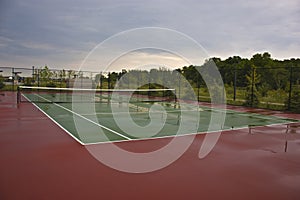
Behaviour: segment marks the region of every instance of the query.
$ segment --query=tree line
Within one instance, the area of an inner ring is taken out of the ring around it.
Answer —
[[[200,95],[203,94],[209,96],[205,82],[199,72],[201,68],[212,63],[216,65],[222,77],[225,87],[228,99],[232,99],[236,105],[239,99],[241,104],[255,107],[259,106],[276,109],[278,106],[285,109],[295,110],[300,111],[300,59],[294,59],[294,58],[282,60],[273,59],[270,53],[265,52],[263,53],[258,53],[249,58],[242,58],[239,56],[234,56],[223,60],[220,58],[214,57],[206,61],[203,65],[199,66],[191,65],[176,69],[176,71],[183,75],[194,88],[200,88]],[[137,82],[137,70],[125,71],[127,70],[118,73],[114,72],[109,73],[108,76],[102,76],[102,80],[108,82],[111,88],[113,88],[115,83],[126,73],[132,74],[131,82]],[[161,68],[157,71],[167,71],[165,77],[172,77],[172,71]],[[149,71],[150,76],[154,77],[157,70],[157,68]],[[160,86],[152,86],[156,88]]]
[[[278,105],[282,105],[296,110],[300,110],[300,58],[294,59],[294,58],[282,60],[273,59],[269,52],[255,54],[250,58],[242,58],[239,56],[234,56],[224,59],[214,57],[206,61],[203,65],[199,66],[192,65],[170,70],[164,68],[154,69],[149,71],[133,70],[127,70],[125,69],[120,72],[97,73],[87,72],[77,72],[73,70],[51,70],[46,66],[40,69],[34,69],[32,77],[23,78],[24,85],[34,85],[56,87],[68,87],[68,81],[77,77],[81,78],[92,79],[95,87],[102,88],[114,88],[118,82],[123,84],[124,88],[131,88],[140,83],[149,81],[149,78],[156,79],[149,84],[142,86],[145,88],[154,88],[177,87],[178,90],[182,86],[181,97],[184,98],[184,89],[186,83],[179,82],[178,73],[182,75],[197,92],[200,97],[209,96],[206,84],[199,72],[201,68],[211,64],[215,64],[220,73],[224,83],[226,91],[226,95],[229,102],[236,104],[238,103],[249,106],[257,106],[265,104],[270,107]],[[0,87],[4,87],[4,79],[0,74]],[[174,80],[178,81],[174,84]]]

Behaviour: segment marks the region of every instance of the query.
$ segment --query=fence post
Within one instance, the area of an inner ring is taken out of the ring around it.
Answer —
[[[40,71],[41,70],[37,69],[37,75],[36,73],[37,77],[38,87],[40,86]]]
[[[108,89],[112,88],[110,87],[111,85],[110,86],[111,82],[110,77],[111,79],[110,71],[108,74],[108,80],[107,78],[108,82]]]
[[[150,89],[151,85],[151,73],[150,72],[152,71],[149,71],[148,81],[148,90],[149,89]],[[149,90],[148,91],[147,93],[149,94],[147,94],[148,96],[149,99],[150,95],[150,90]]]
[[[14,74],[15,74],[14,72],[14,68],[12,68],[12,91],[14,91],[14,82],[15,78]]]
[[[237,74],[236,67],[235,65],[234,78],[234,94],[233,99],[235,102],[236,98],[236,84]]]
[[[181,93],[181,73],[178,71],[179,78],[178,83],[178,99],[180,99]]]
[[[32,77],[31,84],[34,84],[35,80],[34,70],[34,66],[32,66]]]
[[[60,88],[62,88],[63,76],[63,70],[59,70],[60,86]]]
[[[251,79],[252,77],[251,90],[251,107],[253,107],[254,95],[254,66],[252,69],[252,75]]]
[[[200,96],[199,98],[200,94],[200,82],[198,77],[197,79],[197,101],[200,102]]]
[[[162,72],[162,87],[165,88],[165,73],[162,69],[161,74]],[[164,97],[165,95],[165,91],[163,90],[162,96]]]
[[[289,89],[288,104],[288,110],[290,110],[291,99],[292,89],[292,85],[293,73],[293,69],[291,65],[290,70],[290,82]]]
[[[100,72],[100,87],[98,88],[102,89],[103,83],[102,72]]]
[[[127,74],[128,85],[127,86],[128,90],[130,87],[130,76],[132,75]]]

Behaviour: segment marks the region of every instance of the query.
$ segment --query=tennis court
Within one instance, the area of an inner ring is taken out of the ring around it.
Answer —
[[[151,139],[167,137],[173,137],[176,135],[184,135],[222,131],[235,130],[239,129],[290,124],[299,122],[299,120],[254,113],[236,111],[227,109],[214,108],[196,104],[183,102],[179,103],[169,95],[149,96],[149,92],[156,92],[167,93],[173,89],[159,90],[137,90],[133,91],[127,90],[91,90],[87,89],[32,87],[21,86],[18,94],[19,102],[22,103],[28,102],[32,103],[41,111],[76,140],[83,145],[90,144],[122,141]],[[219,128],[213,129],[209,129],[210,120],[213,113],[225,116],[224,124]],[[155,134],[149,133],[149,123],[152,131],[156,130]],[[183,124],[186,128],[183,130],[179,129]]]
[[[40,102],[54,95],[40,91],[39,95],[43,97],[38,101],[37,97],[31,96],[35,100],[34,104],[30,102],[24,96],[30,97],[29,93],[23,95],[22,101],[17,107],[16,103],[17,95],[12,92],[5,92],[0,98],[0,117],[1,135],[0,139],[1,175],[1,199],[37,199],[41,197],[48,199],[100,199],[133,199],[138,197],[145,199],[181,199],[188,198],[233,199],[299,199],[299,122],[294,123],[292,119],[300,119],[299,114],[234,106],[228,106],[228,116],[236,112],[241,116],[245,115],[254,117],[257,121],[265,121],[256,116],[275,120],[269,125],[251,127],[251,134],[249,134],[249,127],[239,129],[234,128],[223,133],[210,154],[204,159],[198,159],[199,148],[208,134],[196,134],[194,141],[185,153],[170,166],[151,173],[135,174],[119,172],[95,160],[85,147],[97,146],[101,152],[105,152],[110,144],[106,141],[101,144],[83,146],[69,136],[60,126],[66,125],[63,119],[74,125],[68,116],[73,114],[58,106],[63,106],[74,111],[69,103]],[[153,139],[140,139],[131,141],[121,138],[124,142],[114,143],[119,147],[128,151],[138,153],[154,151],[168,144],[172,138],[159,138],[153,135]],[[56,122],[52,121],[40,111],[43,105],[45,112],[53,115]],[[200,103],[203,110],[211,108],[209,103]],[[231,118],[227,117],[225,124],[229,124]],[[184,141],[189,135],[177,139]],[[105,103],[96,104],[104,107]],[[286,124],[274,125],[282,122]],[[92,126],[91,122],[86,124]],[[158,102],[162,104],[166,102]]]

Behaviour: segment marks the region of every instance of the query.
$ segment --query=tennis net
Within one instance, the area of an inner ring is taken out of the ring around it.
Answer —
[[[74,88],[59,88],[45,87],[23,86],[18,86],[17,101],[19,103],[23,102],[46,103],[70,103],[74,102],[93,103],[122,103],[163,102],[176,102],[176,93],[175,89],[96,89]]]

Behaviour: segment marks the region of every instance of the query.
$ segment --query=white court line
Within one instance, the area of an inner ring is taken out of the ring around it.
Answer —
[[[178,137],[202,134],[218,133],[219,132],[224,133],[222,132],[236,131],[246,129],[244,130],[249,129],[249,126],[248,125],[239,127],[233,128],[228,128],[220,130],[208,131],[202,131],[193,133],[189,133],[176,135],[170,135],[155,137],[149,138],[145,138],[131,139],[131,141],[142,141],[158,139],[165,139],[174,137]],[[129,140],[118,140],[114,141],[97,142],[91,143],[86,143],[83,145],[93,145],[111,143],[117,143],[126,142]],[[269,127],[279,125],[285,125],[290,124],[295,122],[288,122],[286,123],[282,123],[272,124],[261,126],[254,126],[254,128],[261,127]]]
[[[133,139],[130,141],[142,141],[158,139],[165,139],[169,138],[178,137],[202,134],[206,134],[222,132],[234,131],[237,130],[248,129],[248,126],[243,126],[245,127],[239,127],[232,129],[231,128],[220,130],[196,132],[192,133],[178,134],[180,135],[174,134],[176,135],[169,135],[156,137],[148,138],[143,138]],[[113,143],[111,142],[116,143],[126,142],[129,140],[116,140],[118,141],[113,141],[99,142],[89,143],[85,143],[85,145],[93,145],[100,144]]]
[[[286,121],[288,122],[283,122],[271,124],[263,125],[254,125],[251,127],[256,128],[270,127],[275,126],[286,125],[296,123],[294,122],[290,122]],[[248,127],[250,126],[252,125],[248,125]]]
[[[94,124],[111,132],[119,136],[128,140],[132,140],[132,139],[122,134],[115,131],[104,126],[89,119],[73,111],[58,104],[53,102],[53,104],[71,113],[76,115],[81,118],[86,120],[89,121],[89,122]],[[43,99],[49,102],[51,102],[51,101],[39,95],[35,94],[37,96],[38,96]]]
[[[284,120],[295,120],[299,121],[298,119],[289,117],[277,116],[264,114],[256,113],[252,113],[245,111],[240,111],[232,109],[227,108],[227,104],[226,104],[225,108],[217,108],[210,106],[202,105],[201,106],[200,101],[198,105],[203,108],[208,108],[208,110],[215,111],[216,111],[220,110],[224,112],[224,110],[226,114],[228,110],[229,111],[240,115],[250,115],[248,116],[254,115],[265,116],[265,118],[263,117],[260,118],[269,119],[276,118]],[[268,117],[270,118],[267,118]]]
[[[55,120],[49,115],[38,106],[33,102],[29,101],[31,100],[29,99],[24,95],[22,93],[22,96],[30,102],[40,111],[45,115],[53,122],[63,130],[74,139],[79,143],[82,145],[85,145],[85,143],[84,143],[77,138],[66,129],[62,126]]]
[[[84,116],[97,115],[116,115],[121,114],[119,115],[126,114],[146,114],[146,113],[150,114],[150,112],[147,111],[143,112],[139,111],[141,112],[134,111],[130,112],[131,111],[127,112],[123,112],[109,113],[98,112],[92,113],[88,113],[80,114]],[[168,114],[169,113],[176,113],[180,114],[182,112],[202,112],[204,111],[190,110],[180,110],[178,111],[165,111],[167,112],[159,111],[151,111],[151,113],[162,113],[162,114],[164,113]]]
[[[128,139],[131,141],[141,141],[157,139],[161,139],[168,138],[185,136],[201,134],[206,134],[218,132],[223,132],[240,130],[249,128],[249,126],[241,126],[243,127],[229,128],[221,130],[196,132],[194,133],[189,133],[177,135],[170,135],[155,137],[150,138],[146,138]],[[124,140],[106,141],[102,142],[84,143],[82,142],[75,137],[68,131],[64,128],[46,113],[33,103],[35,106],[36,107],[47,116],[56,124],[64,130],[73,138],[81,144],[85,146],[86,145],[106,144],[107,143],[117,143],[126,142],[129,140]],[[279,125],[286,125],[295,122],[289,122],[285,123],[281,123],[273,124],[258,126],[254,126],[255,128],[257,127],[270,126],[268,127]],[[64,107],[61,108],[65,109],[69,110],[67,111],[74,112]],[[23,95],[29,102],[28,98]],[[232,110],[230,110],[238,113],[240,113],[239,112]],[[53,104],[55,104],[60,107],[61,106],[55,103]],[[290,119],[288,118],[283,118],[286,119]],[[206,107],[208,106],[204,106],[202,107]],[[231,109],[227,109],[225,110],[229,110]],[[96,123],[94,122],[92,121],[92,123]],[[50,100],[45,99],[48,101]]]

